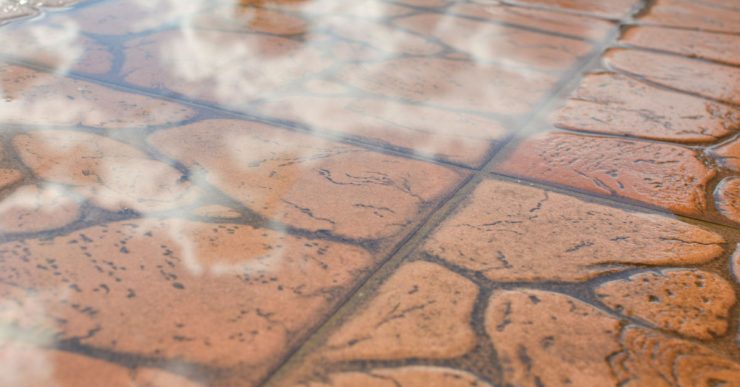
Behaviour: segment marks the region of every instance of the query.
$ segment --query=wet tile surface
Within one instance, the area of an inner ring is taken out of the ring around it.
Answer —
[[[323,0],[0,1],[0,306],[0,386],[472,386],[635,385],[668,386],[731,385],[740,379],[738,280],[740,261],[738,147],[740,88],[737,18],[740,7],[734,0],[583,1]]]

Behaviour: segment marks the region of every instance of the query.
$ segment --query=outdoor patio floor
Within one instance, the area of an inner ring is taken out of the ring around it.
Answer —
[[[11,0],[0,0],[0,89],[0,386],[405,386],[740,386],[740,5],[740,0],[513,0],[491,1],[413,0],[41,0],[38,7]]]

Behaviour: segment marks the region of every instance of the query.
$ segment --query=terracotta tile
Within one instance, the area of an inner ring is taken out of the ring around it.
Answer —
[[[201,174],[212,184],[250,209],[270,219],[311,231],[328,231],[336,235],[356,239],[399,238],[444,195],[452,190],[465,177],[463,172],[427,163],[372,152],[353,146],[329,142],[301,133],[284,130],[253,122],[230,120],[208,120],[157,132],[150,138],[150,142],[164,153],[197,170],[193,173]]]
[[[736,223],[740,223],[740,177],[733,176],[723,179],[717,187],[716,187],[714,196],[717,208],[722,215]]]
[[[723,238],[717,234],[683,222],[659,215],[631,212],[594,203],[561,194],[523,185],[493,180],[484,180],[455,214],[446,219],[422,246],[422,251],[468,269],[478,271],[493,281],[575,281],[588,279],[604,273],[619,271],[637,265],[697,264],[710,261],[722,254]]]
[[[500,63],[510,68],[528,67],[563,72],[570,68],[591,51],[592,46],[582,41],[515,28],[443,14],[433,14],[427,13],[394,20],[395,24],[424,36],[434,37],[449,46],[466,54],[475,62],[483,61]]]
[[[513,290],[496,292],[491,297],[485,316],[485,328],[496,349],[506,383],[510,385],[531,386],[548,385],[604,386],[617,384],[607,361],[610,355],[620,349],[619,339],[620,325],[619,320],[589,305],[567,295],[537,290]]]
[[[621,38],[620,42],[634,46],[672,52],[692,57],[714,60],[735,65],[740,65],[740,37],[721,33],[646,26],[636,26],[628,29]]]
[[[77,193],[87,198],[100,207],[113,211],[133,210],[139,212],[161,211],[176,208],[193,202],[198,194],[198,190],[192,187],[189,182],[183,180],[183,173],[160,161],[155,160],[140,150],[120,142],[94,134],[62,130],[55,131],[38,131],[19,135],[14,138],[13,143],[21,159],[38,177],[54,183],[71,185]]]
[[[265,5],[271,8],[283,9],[289,9],[310,17],[315,20],[319,17],[323,20],[327,17],[333,16],[354,17],[366,19],[385,19],[408,14],[416,11],[414,9],[403,5],[403,0],[396,3],[372,0],[360,0],[349,2],[341,0],[304,1],[299,0],[291,2],[270,2]]]
[[[80,215],[79,200],[60,187],[50,186],[41,187],[34,185],[25,185],[19,187],[9,195],[0,200],[0,233],[12,233],[37,232],[56,229],[67,225],[78,219]]]
[[[19,305],[15,320],[4,320],[20,332],[46,332],[55,339],[77,340],[82,345],[120,353],[200,364],[241,373],[240,385],[257,381],[310,331],[352,287],[354,282],[374,261],[365,250],[348,245],[296,237],[270,230],[235,224],[214,224],[177,220],[135,220],[91,227],[61,236],[0,244],[0,292],[4,300]]]
[[[38,387],[54,386],[59,387],[99,386],[122,387],[141,386],[152,387],[196,387],[202,385],[185,378],[165,371],[149,368],[141,368],[133,370],[102,360],[77,354],[50,349],[37,348],[22,344],[0,344],[0,357],[3,361],[0,369],[4,370],[0,375],[0,384],[9,386]]]
[[[486,161],[494,143],[505,139],[506,131],[503,126],[495,121],[476,115],[396,102],[391,100],[342,97],[325,97],[313,95],[282,97],[261,106],[260,111],[272,116],[311,126],[312,130],[327,131],[351,138],[358,138],[371,143],[376,143],[416,154],[439,158],[477,168]]]
[[[712,156],[717,159],[717,163],[723,167],[730,169],[737,172],[740,172],[740,138],[736,138],[736,139],[709,150],[708,153]]]
[[[699,1],[675,0],[656,0],[645,15],[640,18],[640,21],[645,23],[684,28],[692,28],[709,31],[717,31],[733,33],[740,33],[740,25],[736,22],[740,16],[740,9],[729,7],[717,7],[717,2]],[[728,5],[728,2],[720,2],[724,5]]]
[[[142,127],[172,123],[188,119],[196,114],[193,110],[183,105],[124,92],[83,81],[37,71],[28,68],[10,65],[0,64],[0,88],[5,96],[0,102],[0,123],[7,124],[40,125],[80,125],[113,129]]]
[[[359,372],[348,372],[334,373],[327,376],[328,382],[313,381],[297,384],[302,386],[313,387],[331,386],[338,387],[343,386],[350,387],[355,386],[378,387],[396,387],[400,386],[407,387],[490,387],[489,384],[466,372],[449,368],[426,366],[408,366],[398,368],[376,369]]]
[[[328,32],[342,38],[360,42],[395,55],[421,55],[430,56],[442,52],[444,47],[436,43],[424,34],[415,34],[399,28],[392,24],[386,24],[382,21],[364,21],[359,19],[334,17],[322,24],[322,29],[326,28]]]
[[[577,90],[572,93],[563,107],[555,112],[551,121],[555,125],[566,129],[632,136],[650,139],[691,143],[715,141],[732,133],[740,127],[740,109],[701,98],[657,88],[623,75],[611,73],[596,73],[586,75]]]
[[[441,107],[511,115],[527,113],[551,88],[555,81],[554,77],[538,72],[526,71],[522,69],[514,71],[501,66],[478,64],[456,60],[420,58],[406,58],[376,63],[348,65],[337,72],[336,79],[368,92]],[[482,78],[491,82],[481,82]]]
[[[538,9],[503,5],[495,3],[458,3],[448,9],[448,13],[512,24],[538,29],[595,40],[604,39],[616,26],[613,22],[577,15],[567,14]]]
[[[556,9],[571,12],[591,14],[603,17],[618,19],[626,16],[638,9],[641,5],[639,0],[617,0],[605,2],[597,2],[590,0],[506,0],[507,3],[515,4],[537,6]]]
[[[735,305],[735,296],[733,287],[721,277],[715,274],[698,270],[668,269],[657,272],[644,272],[632,275],[626,279],[609,281],[596,288],[595,293],[604,304],[628,316],[634,316],[660,328],[675,331],[684,335],[704,339],[708,339],[726,334],[731,307]]]
[[[208,101],[226,108],[242,110],[251,102],[264,98],[332,65],[332,58],[316,47],[283,37],[258,34],[191,29],[161,32],[128,41],[125,45],[125,62],[121,71],[126,81],[137,86],[164,91],[174,91],[190,99]]]
[[[4,42],[0,47],[0,54],[18,61],[22,61],[52,68],[57,73],[62,74],[70,70],[83,73],[96,74],[104,74],[110,71],[113,65],[113,56],[104,45],[80,33],[78,24],[75,20],[64,17],[56,17],[52,23],[46,18],[36,20],[26,23],[13,24],[0,30],[0,37]]]
[[[0,136],[0,190],[2,190],[6,187],[16,183],[23,179],[23,175],[18,169],[11,165],[8,165],[9,163],[8,157],[4,148],[4,144],[2,142],[3,138]]]
[[[740,242],[735,247],[734,253],[732,255],[730,259],[730,266],[731,272],[735,279],[736,283],[740,284]]]
[[[192,23],[195,28],[211,29],[229,31],[258,32],[281,35],[301,35],[309,32],[309,26],[306,20],[296,15],[267,7],[266,4],[240,4],[239,1],[232,4],[226,4],[202,11],[193,17]]]
[[[419,358],[430,358],[439,359],[452,358],[465,354],[475,346],[475,335],[469,324],[473,307],[478,291],[476,286],[463,277],[435,264],[423,262],[415,262],[404,265],[385,282],[372,300],[331,335],[323,351],[323,356],[330,360],[376,359],[381,360]]]
[[[528,139],[519,144],[495,167],[496,171],[512,175],[532,178],[599,194],[616,196],[665,208],[675,213],[700,217],[707,209],[705,194],[706,185],[715,174],[714,170],[709,168],[699,159],[696,151],[675,145],[572,134],[560,132],[548,132]]]
[[[242,217],[240,213],[233,209],[225,206],[219,205],[207,205],[198,208],[194,210],[194,214],[200,216],[218,218],[237,218]]]
[[[682,386],[697,386],[717,384],[734,385],[740,378],[740,364],[724,357],[705,347],[683,340],[669,337],[645,328],[634,326],[629,326],[622,332],[623,351],[614,354],[610,360],[612,364],[612,369],[620,385],[651,386],[659,387]]]
[[[729,103],[740,104],[740,68],[705,62],[700,60],[628,49],[612,49],[605,54],[604,61],[613,68],[642,77],[651,82],[678,90],[699,95]]]

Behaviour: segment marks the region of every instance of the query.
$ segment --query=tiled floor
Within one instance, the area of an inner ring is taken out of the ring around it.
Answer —
[[[0,386],[525,386],[740,386],[740,133],[740,1],[734,0],[467,0],[81,0],[46,0],[38,7],[14,0],[0,0],[0,98]]]

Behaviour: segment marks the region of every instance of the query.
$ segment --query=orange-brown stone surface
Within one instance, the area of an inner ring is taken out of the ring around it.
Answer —
[[[635,264],[651,265],[696,264],[711,261],[722,253],[723,238],[719,235],[680,221],[653,214],[631,212],[540,189],[502,181],[484,180],[455,213],[445,220],[423,245],[422,251],[463,267],[480,272],[488,278],[498,281],[538,281],[547,280],[574,281],[588,279],[600,274],[623,270]]]
[[[718,211],[727,218],[737,223],[740,223],[740,177],[734,176],[723,179],[716,188],[715,193],[715,200]]]
[[[729,103],[740,104],[740,68],[672,55],[655,53],[629,49],[612,49],[605,54],[604,59],[605,63],[611,67],[643,78],[651,82],[674,89],[710,98]]]
[[[326,377],[330,380],[325,382],[311,381],[297,384],[297,386],[316,387],[352,387],[356,386],[379,387],[489,387],[489,384],[466,372],[448,368],[427,366],[410,366],[398,368],[376,369],[359,372],[344,372],[331,374]]]
[[[96,226],[55,237],[4,243],[0,247],[0,298],[15,306],[15,311],[3,308],[2,323],[20,332],[44,332],[56,338],[77,340],[82,344],[111,351],[180,360],[218,367],[239,367],[250,371],[245,383],[250,383],[259,378],[311,329],[351,287],[353,283],[374,261],[366,251],[352,246],[291,236],[274,231],[233,224],[213,224],[176,220],[135,220]]]
[[[0,123],[7,124],[40,125],[80,125],[112,129],[142,127],[174,123],[191,117],[196,113],[189,108],[179,104],[120,91],[91,83],[42,72],[19,66],[0,64],[0,88],[3,97],[0,101]]]
[[[469,324],[474,303],[478,291],[476,286],[463,277],[435,264],[423,262],[414,262],[403,266],[384,283],[370,302],[354,315],[329,338],[324,350],[324,357],[335,360],[369,359],[453,358],[464,354],[475,346],[475,335]]]
[[[650,323],[660,328],[675,331],[684,335],[707,340],[722,335],[727,331],[730,309],[735,303],[735,296],[733,287],[721,277],[715,274],[698,270],[667,269],[657,272],[645,272],[632,275],[626,279],[609,281],[596,288],[595,293],[604,304],[627,316],[633,316]]]
[[[69,224],[77,220],[80,214],[79,199],[59,187],[50,186],[42,187],[34,185],[25,185],[19,187],[0,202],[0,233],[9,233],[37,232],[59,228]]]
[[[735,246],[735,250],[730,258],[730,268],[736,282],[740,284],[740,242]]]
[[[603,195],[609,195],[646,203],[653,206],[662,207],[679,214],[701,216],[707,209],[705,186],[716,173],[700,160],[696,151],[682,146],[604,137],[580,135],[561,132],[548,132],[530,138],[518,144],[494,169],[505,174],[532,178]]]
[[[0,146],[0,191],[6,187],[18,182],[23,178],[23,174],[16,168],[8,164],[9,162],[7,154],[3,146]],[[4,140],[4,138],[0,136],[0,141]]]
[[[288,131],[253,122],[230,120],[208,120],[158,132],[150,138],[150,142],[165,153],[202,173],[208,181],[252,210],[276,221],[281,221],[293,226],[314,231],[324,230],[343,236],[360,239],[396,238],[413,223],[430,206],[456,185],[463,178],[463,173],[452,169],[431,164],[372,152],[357,147],[328,142],[305,134]]]
[[[599,386],[616,385],[616,380],[610,371],[607,360],[610,355],[620,349],[619,339],[620,321],[600,310],[567,295],[539,290],[512,290],[496,292],[491,297],[485,317],[485,328],[496,349],[506,383],[511,385],[530,386],[570,385],[579,386]]]
[[[588,13],[603,17],[618,19],[628,15],[631,11],[636,9],[639,5],[639,1],[635,0],[616,0],[605,2],[586,0],[504,0],[509,3],[559,9],[566,11],[581,13]]]
[[[614,353],[609,360],[619,385],[667,387],[672,386],[701,386],[722,385],[735,386],[740,378],[740,366],[737,362],[722,356],[703,346],[684,340],[669,337],[654,331],[645,328],[634,326],[628,326],[622,333],[621,338],[624,348],[619,352]]]
[[[131,210],[142,212],[166,210],[192,202],[198,193],[190,183],[182,180],[183,174],[166,163],[152,159],[147,154],[136,148],[100,135],[64,130],[55,131],[37,131],[19,135],[14,138],[13,143],[23,162],[32,170],[35,175],[51,182],[75,186],[76,192],[88,198],[97,205],[112,211]]]
[[[633,46],[672,52],[692,57],[707,59],[740,66],[740,36],[711,32],[649,26],[638,26],[629,29],[622,35],[620,42]]]
[[[736,138],[736,139],[709,150],[709,154],[716,158],[718,163],[722,166],[737,172],[740,172],[740,138]]]
[[[671,0],[656,0],[648,10],[639,20],[646,23],[682,28],[689,28],[708,31],[715,31],[740,34],[740,25],[736,22],[740,16],[740,7],[733,5],[728,1],[717,0],[713,1]]]
[[[684,142],[709,142],[732,133],[740,127],[740,109],[716,102],[676,92],[667,91],[644,83],[626,76],[612,73],[596,73],[585,76],[578,89],[571,94],[563,107],[554,114],[552,120],[554,125],[568,129],[631,136],[658,140]]]

